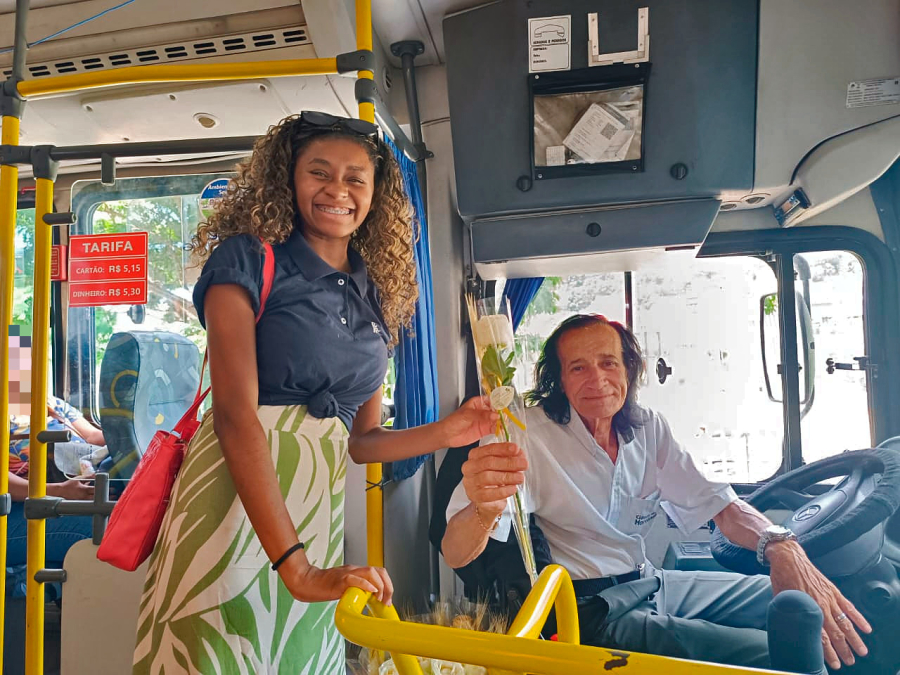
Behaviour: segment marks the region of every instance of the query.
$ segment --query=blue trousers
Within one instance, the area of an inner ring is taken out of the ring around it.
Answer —
[[[59,518],[46,519],[46,567],[51,568],[62,568],[65,556],[71,546],[77,542],[92,536],[92,518],[85,516],[68,516]],[[26,563],[26,520],[24,516],[24,502],[13,502],[11,512],[8,517],[7,550],[7,566],[18,566]]]
[[[610,599],[610,617],[591,643],[597,646],[694,660],[768,669],[770,665],[766,631],[767,609],[773,595],[768,577],[716,572],[655,570],[660,580],[659,593],[637,604],[629,602],[633,609],[616,615],[616,599],[628,591],[627,584],[605,591],[601,594]]]

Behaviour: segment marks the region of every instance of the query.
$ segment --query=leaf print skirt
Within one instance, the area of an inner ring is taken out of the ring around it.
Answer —
[[[307,604],[295,601],[277,575],[262,548],[237,495],[213,428],[212,412],[207,413],[187,451],[149,566],[140,608],[133,675],[276,675],[344,675],[344,643],[334,624],[335,602]],[[319,419],[307,414],[306,406],[259,406],[258,416],[267,436],[282,495],[311,563],[322,568],[343,564],[344,489],[349,435],[339,418]]]

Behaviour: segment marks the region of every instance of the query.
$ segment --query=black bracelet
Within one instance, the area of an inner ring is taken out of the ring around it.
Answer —
[[[297,543],[288,549],[271,567],[272,571],[277,571],[278,567],[282,565],[292,554],[299,550],[304,550],[306,546],[302,543]]]

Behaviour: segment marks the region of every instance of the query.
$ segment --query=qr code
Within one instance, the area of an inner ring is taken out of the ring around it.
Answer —
[[[614,125],[608,122],[601,131],[601,135],[607,139],[611,141],[618,131],[618,128]]]
[[[31,390],[31,368],[32,364],[31,349],[31,336],[21,334],[23,328],[18,325],[10,325],[9,330],[8,346],[9,356],[9,415],[17,415],[30,416]]]

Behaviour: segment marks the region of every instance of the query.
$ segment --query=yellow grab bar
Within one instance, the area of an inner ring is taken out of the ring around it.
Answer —
[[[133,66],[109,70],[41,78],[19,82],[17,88],[20,94],[26,98],[50,94],[56,94],[116,85],[152,83],[241,80],[260,78],[309,75],[329,75],[338,73],[336,58],[305,59],[196,65],[155,65]]]
[[[38,434],[46,429],[47,417],[50,305],[50,267],[52,228],[44,222],[44,215],[53,212],[54,182],[45,178],[37,178],[35,197],[35,244],[34,287],[32,319],[32,411],[29,444],[29,499],[46,497],[47,453],[46,444],[38,442]],[[25,675],[41,675],[43,671],[44,617],[44,585],[35,581],[35,574],[45,566],[45,542],[46,520],[28,520],[26,537],[27,565],[25,656]]]
[[[0,431],[0,496],[9,493],[8,471],[9,467],[9,425],[8,421],[9,407],[9,326],[12,321],[12,315],[15,257],[15,229],[17,210],[18,167],[14,165],[3,165],[0,169],[0,337],[3,343],[0,358]],[[11,116],[2,116],[2,145],[16,146],[19,142],[19,118]],[[0,589],[5,589],[6,574],[8,517],[3,515],[0,519]],[[0,655],[3,651],[5,608],[5,591],[0,596]],[[0,662],[0,673],[4,670]]]
[[[384,560],[383,489],[382,485],[383,468],[380,463],[366,464],[366,506],[367,538],[367,565],[381,567],[385,564]],[[357,50],[372,50],[372,42],[371,0],[356,0],[356,26]],[[366,102],[359,102],[359,119],[375,123],[374,104]],[[374,79],[373,72],[360,70],[357,79]]]
[[[545,624],[551,608],[556,607],[557,633],[559,641],[579,645],[580,637],[576,598],[571,578],[565,569],[557,565],[549,565],[542,572],[526,599],[507,633],[511,636],[537,639]]]
[[[554,565],[544,569],[507,635],[401,621],[393,607],[385,607],[366,592],[355,588],[348,589],[338,603],[335,618],[337,629],[350,641],[370,649],[391,652],[399,675],[422,675],[417,660],[411,655],[538,675],[580,675],[610,671],[638,675],[727,675],[733,673],[763,673],[768,671],[706,663],[579,645],[577,614],[571,581],[565,569]],[[560,642],[535,639],[555,599]],[[368,602],[372,616],[362,614]]]

